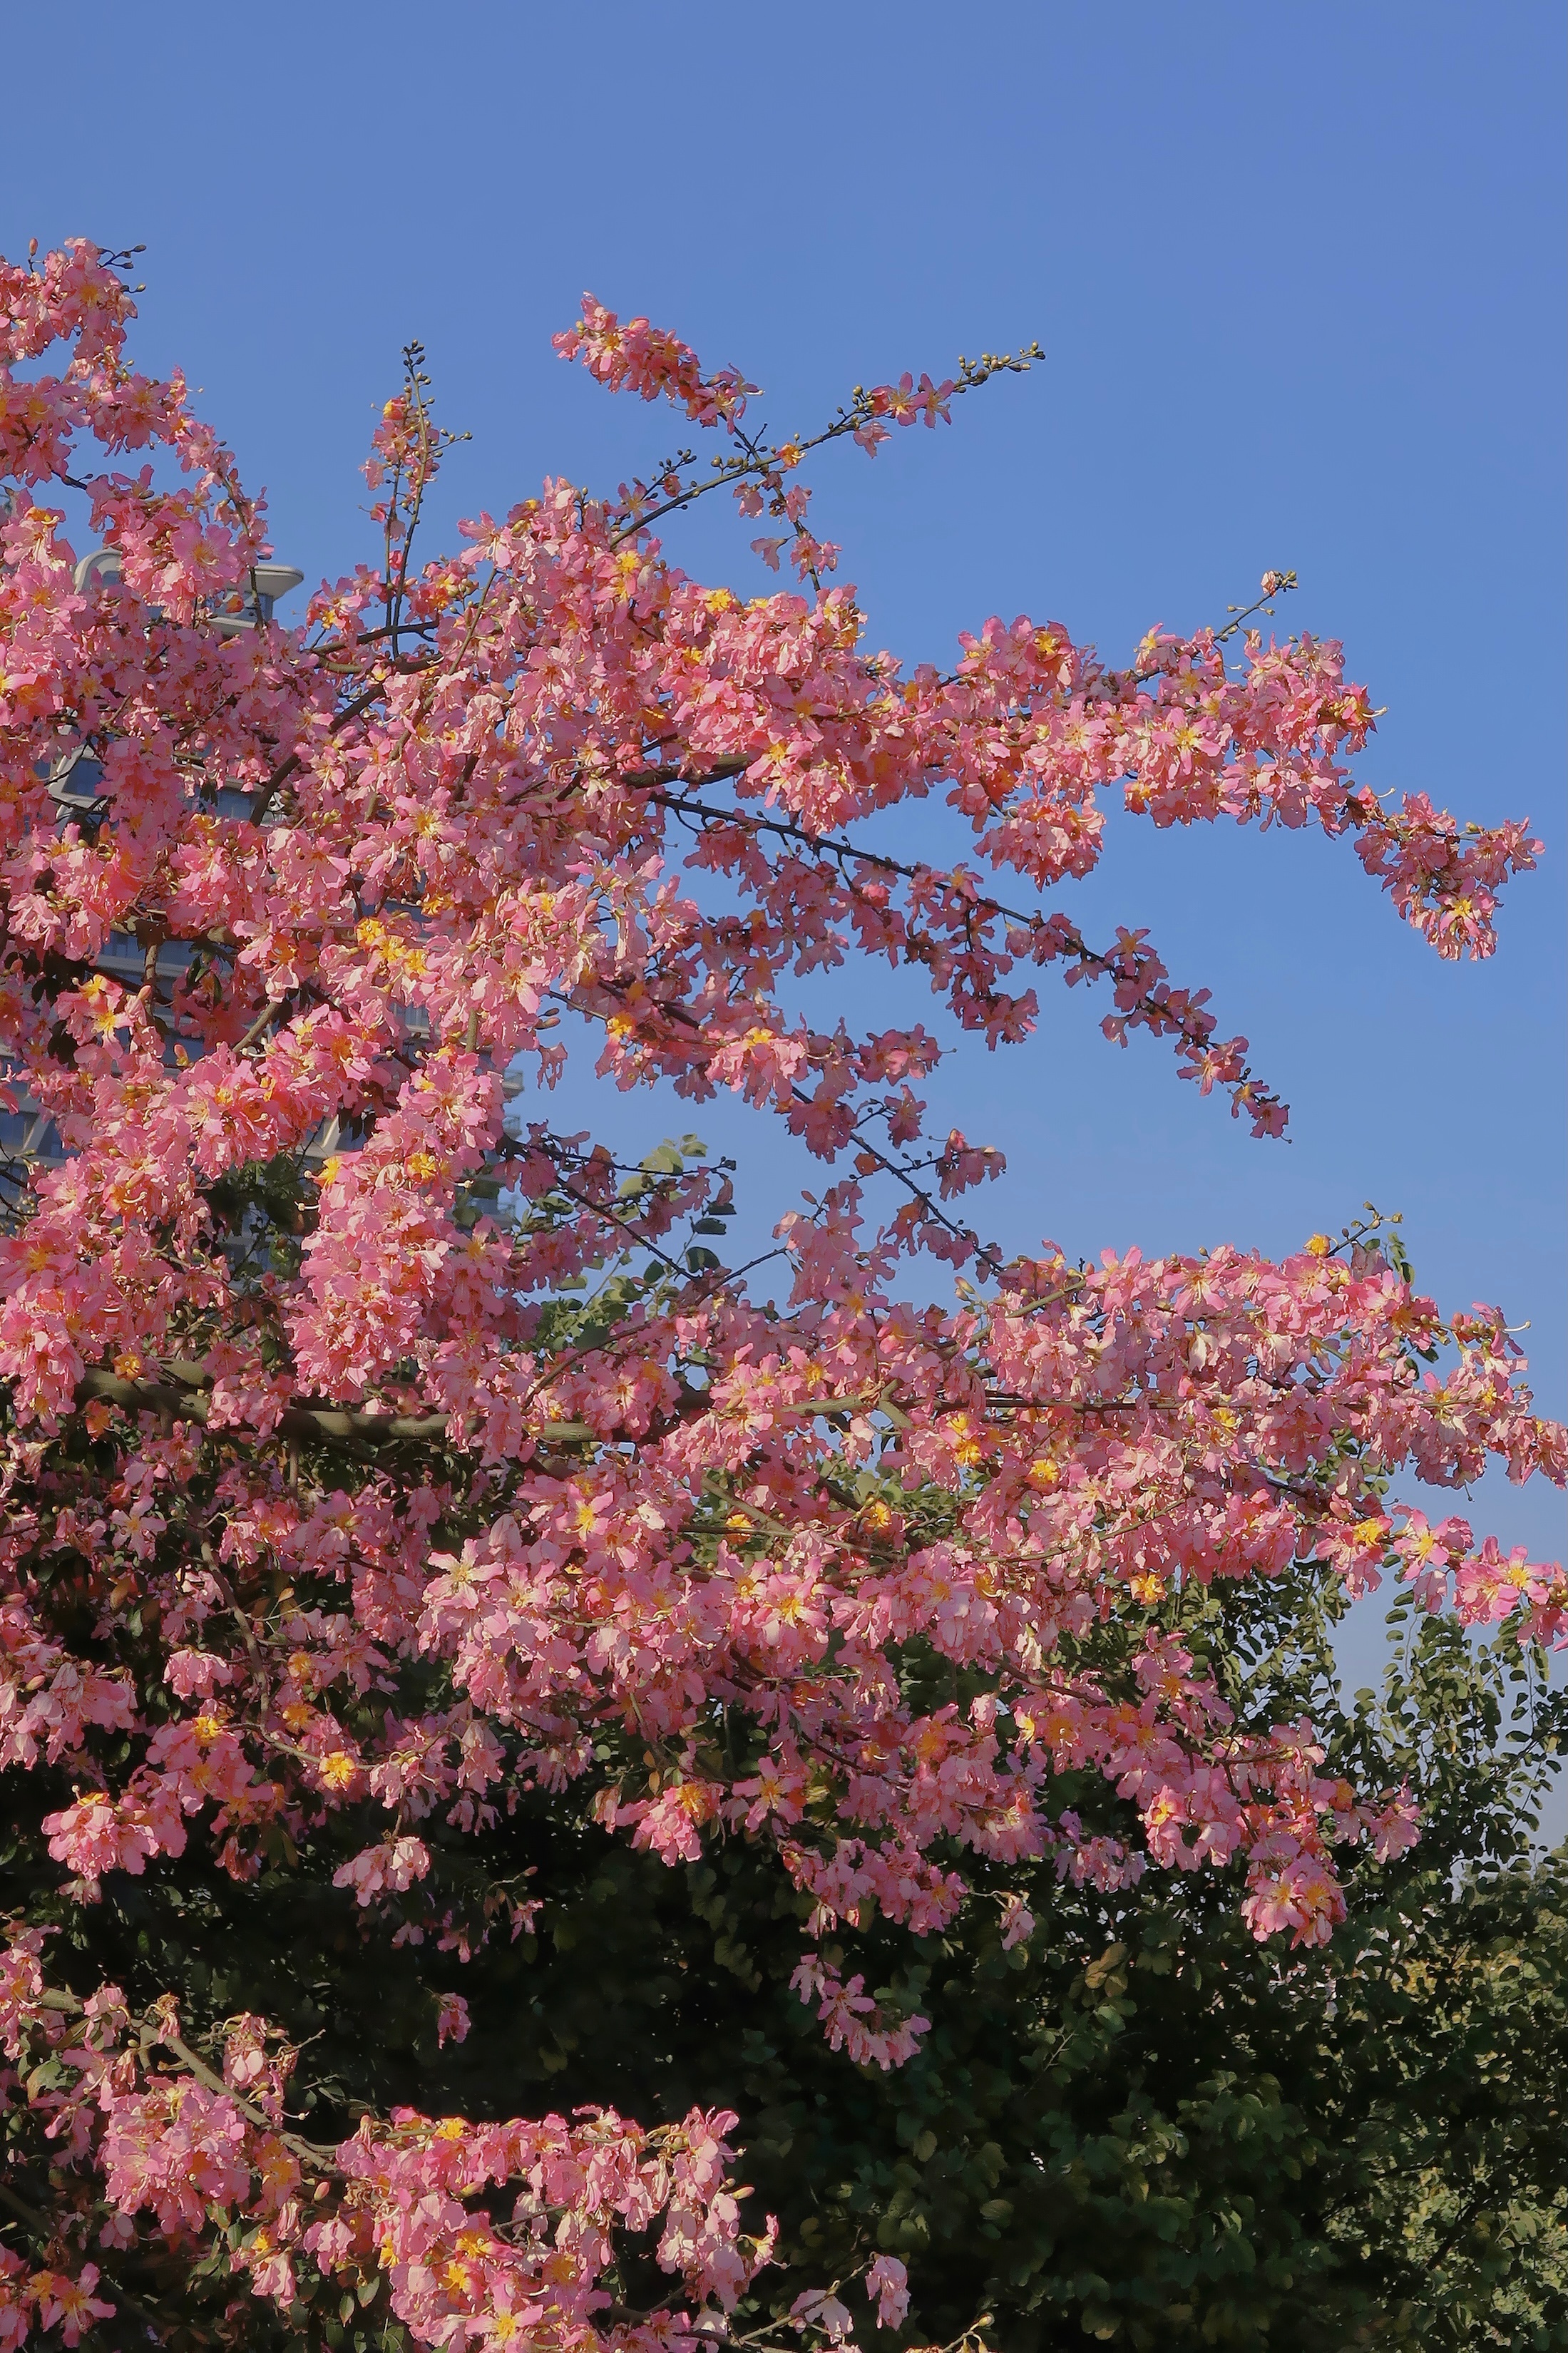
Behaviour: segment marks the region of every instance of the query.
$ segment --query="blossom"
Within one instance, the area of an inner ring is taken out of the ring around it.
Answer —
[[[158,1851],[159,1840],[151,1821],[117,1808],[109,1791],[95,1790],[77,1799],[71,1806],[44,1818],[42,1827],[48,1835],[50,1854],[79,1876],[88,1890],[95,1894],[104,1872],[121,1869],[139,1876],[144,1869],[147,1856]]]
[[[1010,1950],[1016,1945],[1026,1942],[1034,1933],[1035,1924],[1034,1916],[1021,1898],[1014,1894],[1004,1898],[1002,1946],[1004,1950]]]
[[[810,2327],[820,2330],[831,2344],[838,2344],[848,2338],[854,2323],[847,2309],[837,2296],[826,2291],[809,2291],[796,2298],[791,2307],[791,2317],[803,2327]]]
[[[403,1893],[429,1873],[432,1859],[425,1842],[412,1836],[391,1837],[358,1854],[333,1873],[333,1885],[354,1890],[357,1904],[366,1905],[384,1892]]]
[[[866,2275],[867,2293],[876,2300],[879,2327],[896,2328],[902,2325],[909,2307],[909,2293],[906,2267],[898,2258],[879,2254],[871,2263]]]
[[[34,2274],[29,2289],[37,2305],[39,2325],[46,2329],[59,2327],[63,2345],[74,2348],[95,2321],[114,2316],[116,2306],[94,2295],[100,2277],[97,2266],[88,2262],[75,2278],[49,2270]]]
[[[439,1996],[437,2007],[437,2042],[442,2047],[449,2039],[460,2042],[466,2040],[470,2029],[469,2007],[461,1996],[448,1993]]]

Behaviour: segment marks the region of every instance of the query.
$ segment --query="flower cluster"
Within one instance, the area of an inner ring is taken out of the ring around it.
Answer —
[[[86,2005],[46,1988],[35,1931],[0,1953],[0,2051],[70,2086],[31,2099],[68,2150],[100,2168],[114,2221],[102,2237],[112,2247],[147,2225],[189,2251],[226,2237],[233,2270],[285,2312],[298,2300],[303,2274],[321,2277],[401,2322],[421,2346],[689,2347],[700,2312],[722,2325],[773,2251],[773,2225],[753,2239],[743,2232],[731,2180],[732,2114],[694,2111],[679,2124],[649,2132],[610,2111],[481,2126],[401,2109],[335,2147],[309,2143],[280,2125],[278,2101],[258,2094],[257,2078],[287,2073],[294,2053],[267,2063],[255,2020],[233,2022],[221,2079],[185,2046],[172,2006],[133,2022],[117,1988],[106,1987]],[[6,2249],[0,2256],[0,2342],[25,2345],[32,2318],[69,2343],[116,2306],[99,2295],[100,2267],[79,2253],[74,2270],[27,2269]],[[651,2232],[658,2263],[680,2299],[626,2324],[607,2291],[625,2243]],[[880,2257],[868,2284],[885,2325],[895,2325],[906,2296],[902,2265]],[[795,2336],[845,2335],[811,2315]]]
[[[580,359],[600,383],[612,390],[629,389],[647,401],[665,396],[681,406],[689,420],[705,425],[738,424],[744,413],[746,395],[756,390],[731,368],[705,377],[696,354],[679,338],[640,317],[624,322],[586,292],[583,299],[583,315],[575,328],[556,335],[553,347],[564,357]]]

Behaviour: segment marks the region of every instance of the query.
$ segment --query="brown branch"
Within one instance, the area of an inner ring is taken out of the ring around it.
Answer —
[[[334,2167],[336,2152],[331,2145],[317,2144],[288,2132],[194,2052],[171,2028],[160,2005],[156,2003],[142,2020],[142,2046],[143,2052],[154,2042],[171,2051],[185,2071],[215,2094],[226,2097],[260,2129],[276,2132],[293,2151],[313,2165]],[[47,1989],[37,1998],[37,2006],[77,2018],[85,2014],[85,2005],[79,1997],[64,1989]]]
[[[295,2156],[319,2170],[338,2172],[335,2147],[314,2143],[281,2126],[197,2056],[178,2036],[164,2027],[157,2031],[156,2041],[172,2052],[189,2074],[216,2094],[227,2097],[258,2128],[274,2133]]]
[[[181,1359],[166,1367],[175,1380],[127,1379],[104,1368],[88,1368],[77,1382],[74,1403],[79,1408],[96,1398],[132,1410],[155,1412],[208,1426],[211,1407],[202,1390],[212,1379],[202,1368]],[[270,1436],[332,1441],[429,1440],[446,1433],[450,1418],[447,1414],[389,1415],[324,1404],[289,1406],[283,1410]],[[598,1434],[584,1422],[546,1424],[533,1434],[540,1443],[566,1445],[591,1440]],[[262,1435],[237,1425],[220,1425],[218,1435],[232,1435],[242,1442],[266,1442]]]
[[[288,1002],[286,996],[282,998],[268,998],[263,1009],[239,1040],[236,1049],[236,1053],[243,1053],[259,1039]]]

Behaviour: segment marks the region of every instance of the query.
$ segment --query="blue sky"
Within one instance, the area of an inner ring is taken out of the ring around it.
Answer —
[[[1119,1055],[1100,1041],[1093,997],[1058,990],[1029,1046],[947,1069],[934,1089],[942,1113],[1010,1155],[988,1225],[1005,1242],[1168,1249],[1229,1238],[1279,1251],[1375,1202],[1401,1209],[1422,1281],[1448,1305],[1500,1300],[1528,1335],[1542,1406],[1565,1410],[1563,602],[1563,13],[1552,5],[1054,5],[750,8],[449,5],[133,11],[60,1],[10,23],[0,249],[78,233],[146,248],[138,357],[153,369],[183,364],[253,485],[269,489],[277,552],[318,579],[372,552],[357,465],[408,336],[424,339],[445,418],[475,437],[449,463],[436,527],[529,493],[546,472],[612,486],[675,438],[662,413],[604,397],[549,349],[584,289],[657,319],[763,384],[773,424],[810,427],[854,384],[1039,337],[1045,364],[958,406],[951,431],[901,436],[874,464],[841,450],[816,470],[816,527],[842,543],[879,638],[907,659],[942,658],[961,628],[1028,610],[1121,655],[1152,621],[1189,628],[1248,597],[1266,566],[1295,566],[1303,585],[1279,622],[1340,637],[1385,715],[1367,770],[1483,820],[1530,814],[1548,858],[1510,893],[1501,953],[1489,967],[1443,965],[1400,923],[1344,846],[1281,834],[1161,836],[1121,823],[1100,876],[1070,897],[1086,927],[1147,923],[1178,981],[1203,985],[1294,1108],[1291,1145],[1255,1144],[1147,1040]],[[745,1118],[617,1107],[626,1140],[693,1124],[747,1158],[757,1219],[787,1206],[804,1174]],[[669,530],[679,561],[755,593],[749,530],[714,513]],[[1474,1516],[1510,1540],[1562,1551],[1562,1497],[1487,1482]],[[931,1018],[924,997],[878,985],[865,997]],[[922,812],[909,840],[940,855],[938,818]]]

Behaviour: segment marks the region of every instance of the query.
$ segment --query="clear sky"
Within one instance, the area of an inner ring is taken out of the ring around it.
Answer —
[[[1314,0],[1311,5],[1015,5],[726,8],[599,0],[553,9],[464,1],[137,10],[58,0],[8,20],[0,250],[85,232],[105,245],[144,242],[140,363],[184,366],[253,486],[269,490],[277,552],[317,579],[372,553],[357,467],[407,337],[425,341],[445,419],[475,436],[449,464],[438,523],[528,494],[545,472],[610,486],[677,438],[669,414],[605,397],[549,349],[586,286],[622,311],[645,311],[763,385],[772,423],[809,427],[853,385],[1039,337],[1045,364],[959,406],[950,431],[900,436],[873,465],[843,449],[816,470],[816,528],[841,542],[879,638],[907,659],[939,658],[991,612],[1058,619],[1120,659],[1148,626],[1217,619],[1274,565],[1302,578],[1279,623],[1339,637],[1385,714],[1367,769],[1482,820],[1528,813],[1548,846],[1543,871],[1513,886],[1492,965],[1446,966],[1398,922],[1346,847],[1295,836],[1114,829],[1102,874],[1072,899],[1087,928],[1147,923],[1178,981],[1214,987],[1217,1013],[1294,1107],[1291,1145],[1255,1144],[1148,1041],[1106,1048],[1092,996],[1058,991],[1034,1042],[939,1076],[941,1108],[1012,1164],[987,1225],[1005,1242],[1166,1249],[1230,1239],[1279,1251],[1376,1202],[1401,1209],[1422,1282],[1449,1306],[1500,1300],[1523,1324],[1546,1409],[1565,1410],[1564,1276],[1563,13],[1556,0]],[[669,530],[678,560],[754,594],[763,584],[739,524],[713,515]],[[1562,1498],[1487,1482],[1476,1522],[1554,1556],[1564,1543]],[[744,1118],[673,1113],[752,1159],[755,1214],[776,1215],[802,1176]],[[646,1108],[616,1131],[653,1141],[670,1122]],[[909,838],[933,851],[942,828],[922,813]]]

